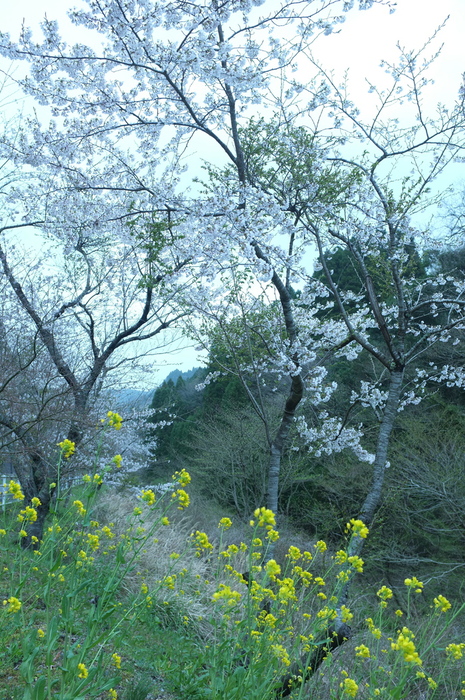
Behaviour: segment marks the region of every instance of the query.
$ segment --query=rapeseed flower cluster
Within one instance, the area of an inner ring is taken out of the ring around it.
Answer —
[[[300,578],[301,582],[304,587],[308,587],[312,583],[313,575],[308,571],[297,565],[292,568],[292,573]],[[319,584],[318,583],[315,579],[315,583]],[[324,586],[324,581],[323,584]]]
[[[350,556],[348,557],[348,561],[351,565],[358,573],[362,573],[363,572],[363,568],[364,562],[359,556],[355,555],[354,556]]]
[[[404,583],[407,587],[415,589],[416,594],[417,593],[421,593],[424,585],[421,581],[419,581],[415,576],[411,578],[405,578]]]
[[[28,506],[19,512],[17,519],[20,522],[27,522],[31,523],[37,521],[37,513],[36,509],[30,506]]]
[[[84,679],[88,677],[88,671],[84,663],[79,663],[77,666],[77,670],[79,671],[78,676],[78,678]]]
[[[20,484],[12,480],[10,480],[8,488],[8,492],[12,495],[14,499],[19,500],[24,500],[24,495],[22,492]]]
[[[193,532],[191,536],[193,538],[195,549],[196,547],[196,555],[199,557],[201,554],[202,550],[209,551],[213,549],[213,545],[209,541],[207,534],[205,532],[201,532],[197,530],[194,534]]]
[[[380,639],[382,634],[381,629],[377,628],[374,623],[372,618],[370,617],[365,620],[368,626],[370,632],[376,639]]]
[[[143,490],[141,494],[141,499],[145,502],[150,506],[155,504],[156,498],[154,493],[153,490],[149,489],[150,490]]]
[[[294,581],[291,577],[287,577],[279,581],[280,587],[279,586],[278,596],[281,603],[285,605],[292,601],[296,601],[297,599]]]
[[[242,596],[238,591],[233,590],[228,586],[220,582],[219,589],[213,594],[212,599],[214,601],[224,601],[227,605],[232,607],[237,604],[240,600]]]
[[[112,411],[108,411],[107,415],[108,421],[108,425],[115,428],[115,430],[117,430],[121,429],[123,421],[122,417],[117,413]]]
[[[387,603],[387,600],[391,599],[393,597],[393,593],[391,589],[384,585],[377,591],[377,595],[381,600],[382,607],[386,607]]]
[[[68,459],[74,454],[75,450],[75,443],[70,440],[66,439],[56,445],[60,447],[62,456],[63,458]]]
[[[344,694],[348,696],[353,698],[357,696],[358,690],[358,685],[354,680],[347,677],[339,684],[342,689]]]
[[[180,470],[182,471],[177,471],[172,475],[172,479],[177,482],[180,486],[184,487],[188,485],[191,481],[191,477],[189,473],[184,469]]]
[[[219,521],[218,528],[221,528],[225,530],[230,528],[232,526],[232,522],[230,518],[226,517],[224,517]]]
[[[268,575],[270,579],[274,580],[278,576],[279,576],[281,572],[281,568],[279,564],[273,559],[268,560],[265,565],[265,570]]]
[[[13,613],[17,612],[21,609],[22,605],[21,601],[17,598],[13,596],[4,601],[3,599],[3,604],[4,606],[8,605],[7,610],[8,613]]]
[[[271,644],[271,650],[276,657],[287,667],[291,664],[291,661],[288,653],[284,646],[280,644]]]
[[[276,524],[275,516],[272,510],[263,507],[257,508],[254,512],[254,517],[258,519],[258,526],[261,527],[273,528]],[[253,520],[250,523],[252,527],[256,524]]]
[[[422,665],[422,661],[417,653],[413,640],[415,635],[406,627],[403,627],[401,632],[398,635],[397,642],[391,642],[391,648],[402,652],[405,662],[417,665]]]
[[[448,657],[452,659],[457,660],[461,659],[465,652],[465,643],[460,643],[458,644],[452,643],[447,646],[445,650]]]
[[[356,656],[358,657],[365,658],[371,658],[370,650],[369,649],[366,645],[362,644],[360,645],[355,647]]]
[[[116,454],[111,460],[111,461],[115,466],[118,470],[119,469],[122,467],[122,463],[123,459],[121,455],[120,454]]]
[[[346,525],[346,532],[350,532],[354,536],[362,538],[366,538],[369,533],[368,527],[364,524],[362,520],[358,519],[351,519]]]
[[[188,507],[190,502],[190,498],[186,491],[182,489],[177,489],[172,495],[172,499],[178,499],[178,509],[181,510]]]
[[[83,503],[79,500],[75,500],[73,503],[73,507],[74,506],[77,508],[79,515],[83,516],[86,514],[86,510],[84,507]]]
[[[293,561],[296,561],[302,558],[302,554],[299,548],[294,546],[290,546],[286,555],[286,557],[287,557]]]
[[[442,595],[438,595],[437,597],[433,599],[433,602],[436,609],[440,612],[447,612],[451,607],[451,603]]]

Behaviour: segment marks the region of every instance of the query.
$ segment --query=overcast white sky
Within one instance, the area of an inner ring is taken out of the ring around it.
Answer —
[[[409,48],[418,48],[449,15],[450,19],[441,34],[441,39],[444,43],[443,52],[434,69],[436,81],[438,99],[445,99],[452,94],[456,94],[461,76],[465,69],[465,53],[463,45],[465,32],[465,0],[397,0],[397,10],[391,15],[386,7],[377,6],[367,11],[353,11],[348,14],[345,23],[338,34],[328,37],[322,37],[315,45],[315,54],[327,68],[332,68],[341,73],[348,67],[354,78],[361,81],[365,75],[374,79],[379,75],[378,67],[381,59],[394,59],[396,54],[395,45],[399,42]],[[63,27],[66,38],[72,43],[83,38],[77,34],[78,30],[67,19],[66,13],[69,8],[82,4],[81,0],[0,0],[1,16],[0,30],[10,32],[13,39],[18,39],[22,21],[35,30],[46,13],[48,18],[58,20]]]
[[[465,71],[465,0],[397,0],[397,11],[391,15],[386,7],[376,7],[364,12],[352,11],[338,34],[327,37],[322,37],[314,44],[314,54],[321,64],[342,77],[345,70],[349,68],[352,94],[360,102],[367,93],[366,78],[378,83],[380,76],[379,64],[382,59],[394,61],[397,54],[395,45],[399,42],[407,48],[419,48],[445,19],[449,14],[449,19],[435,46],[444,43],[443,51],[430,72],[436,83],[429,91],[429,100],[432,108],[439,102],[451,103],[457,95],[462,75]],[[63,28],[63,35],[69,43],[87,39],[67,20],[66,10],[82,3],[76,0],[0,0],[1,18],[0,30],[10,32],[13,40],[18,38],[23,20],[33,30],[37,29],[45,14],[50,19],[57,19]],[[160,379],[178,364],[181,369],[187,369],[197,364],[195,352],[191,349],[180,352],[172,358],[173,366],[161,371]],[[8,66],[2,58],[0,65],[3,70],[8,70]]]

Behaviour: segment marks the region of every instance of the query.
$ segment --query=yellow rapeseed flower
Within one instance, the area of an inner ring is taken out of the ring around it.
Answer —
[[[437,595],[439,596],[435,598],[434,597],[433,602],[436,608],[437,609],[441,612],[446,612],[451,608],[451,604],[444,596],[440,595]]]
[[[280,566],[274,559],[271,559],[266,562],[265,566],[265,570],[269,577],[271,578],[275,578],[275,577],[280,575],[281,571],[281,567]]]
[[[345,563],[347,561],[348,557],[347,553],[343,550],[339,550],[338,552],[337,550],[335,557],[334,556],[336,563],[337,563],[341,565]]]
[[[348,696],[353,698],[357,696],[358,690],[358,685],[354,680],[349,678],[345,678],[342,683],[339,684],[342,689],[344,694]]]
[[[302,557],[302,554],[299,548],[294,546],[290,546],[287,555],[291,560],[296,561]]]
[[[416,593],[421,593],[424,585],[421,581],[419,581],[415,576],[411,578],[405,578],[404,583],[407,587],[414,588]]]
[[[56,445],[60,447],[62,455],[65,459],[67,459],[71,457],[75,451],[75,443],[70,440],[66,439]]]
[[[230,586],[220,583],[219,588],[213,595],[212,598],[213,601],[224,601],[228,606],[232,606],[238,603],[241,598],[241,594],[237,591],[231,589]]]
[[[114,664],[116,668],[120,669],[121,667],[121,655],[120,657],[117,653],[113,653],[112,655],[112,659]]]
[[[417,652],[413,641],[414,635],[407,627],[403,627],[402,631],[398,635],[397,641],[391,643],[391,648],[402,652],[405,662],[422,666],[422,661]]]
[[[353,536],[357,536],[362,538],[366,538],[369,533],[368,527],[364,524],[362,520],[358,519],[351,519],[346,526],[346,531],[351,532]]]
[[[172,495],[173,498],[177,498],[179,503],[178,508],[179,510],[183,510],[183,509],[188,507],[190,502],[190,498],[186,491],[182,489],[177,489]]]
[[[232,526],[232,522],[230,518],[226,517],[223,517],[219,522],[218,526],[219,528],[228,529]]]
[[[271,644],[271,649],[274,654],[285,666],[289,666],[291,663],[287,650],[280,644]]]
[[[353,619],[353,615],[348,607],[342,604],[341,609],[341,616],[342,622],[346,623]]]
[[[191,535],[193,538],[195,547],[197,551],[197,554],[200,554],[201,550],[206,550],[208,551],[213,549],[213,545],[209,542],[208,535],[204,532],[197,531]]]
[[[88,543],[90,547],[93,551],[95,551],[99,548],[100,544],[99,536],[96,534],[88,533],[87,536]]]
[[[39,498],[37,497],[33,497],[31,500],[31,504],[36,508],[40,506],[41,504],[41,502]]]
[[[118,413],[112,411],[108,411],[107,415],[108,419],[108,425],[115,428],[115,430],[119,430],[122,426],[123,419],[122,418]]]
[[[254,511],[254,515],[258,520],[258,527],[269,526],[274,527],[276,523],[275,516],[272,510],[262,507],[258,508]]]
[[[297,600],[294,582],[292,578],[288,577],[280,580],[280,585],[278,595],[280,601],[285,604],[289,601],[293,601]]]
[[[456,644],[452,643],[447,646],[445,650],[447,655],[452,659],[457,660],[461,659],[465,650],[465,643]]]
[[[355,647],[356,656],[363,658],[370,658],[371,656],[369,648],[366,645],[362,644],[360,645]]]
[[[373,619],[369,617],[365,620],[371,633],[376,639],[380,639],[382,634],[381,630],[374,625]]]
[[[122,457],[120,454],[116,454],[111,460],[111,461],[118,469],[121,468],[122,464]]]
[[[270,542],[276,542],[279,538],[280,536],[278,531],[274,529],[270,526],[267,527],[267,532],[265,536]]]
[[[21,600],[20,602],[18,598],[12,596],[6,600],[3,600],[3,606],[8,605],[7,612],[9,613],[13,613],[18,612],[21,608],[22,605]]]
[[[22,492],[20,484],[12,480],[10,480],[8,488],[8,492],[12,494],[13,498],[17,500],[24,500],[24,495]]]
[[[37,521],[37,513],[36,509],[28,505],[25,509],[21,510],[16,519],[20,522],[26,521],[31,523]]]
[[[151,490],[142,491],[141,498],[141,499],[149,505],[153,505],[155,502],[156,498],[154,492],[150,489]]]
[[[184,469],[183,468],[180,472],[176,471],[172,476],[172,479],[176,481],[183,487],[187,486],[191,481],[191,477],[189,473]]]
[[[88,671],[84,663],[79,663],[77,667],[78,672],[79,670],[78,677],[84,679],[88,677]]]
[[[364,562],[359,556],[356,555],[348,557],[348,561],[351,565],[357,572],[361,573],[363,572],[363,568]]]
[[[393,593],[391,589],[384,585],[377,591],[377,595],[382,601],[386,601],[389,599],[393,597]]]
[[[79,515],[83,516],[86,514],[86,510],[84,507],[83,503],[79,500],[75,500],[73,503],[73,507],[74,506],[77,508]]]

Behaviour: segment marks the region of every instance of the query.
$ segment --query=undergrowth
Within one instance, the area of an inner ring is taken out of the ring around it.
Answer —
[[[348,557],[345,549],[330,553],[324,541],[317,542],[307,551],[291,545],[280,563],[270,557],[278,537],[274,514],[265,508],[257,509],[250,522],[247,542],[227,540],[232,523],[228,517],[220,518],[215,543],[202,530],[189,531],[185,520],[172,517],[189,506],[189,474],[184,470],[173,475],[172,483],[158,494],[155,487],[143,489],[131,504],[128,496],[104,489],[105,472],[118,468],[122,460],[115,457],[103,472],[84,474],[81,486],[65,492],[58,490],[41,539],[27,549],[21,545],[41,505],[37,498],[25,505],[21,485],[12,480],[7,486],[16,503],[4,509],[0,535],[2,543],[0,567],[0,687],[2,700],[146,700],[160,697],[199,700],[270,700],[282,696],[319,699],[376,698],[447,700],[465,696],[464,643],[460,637],[459,617],[465,608],[438,594],[419,618],[412,601],[425,594],[423,583],[411,575],[405,579],[405,606],[396,608],[391,588],[380,586],[372,610],[362,618],[340,602],[343,584],[364,571],[361,557]],[[361,521],[352,519],[347,527],[347,538],[365,538],[369,531]],[[65,440],[61,445],[60,463],[71,457],[75,445]],[[341,629],[352,638],[334,644]]]

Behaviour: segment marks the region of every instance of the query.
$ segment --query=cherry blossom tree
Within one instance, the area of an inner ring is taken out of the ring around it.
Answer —
[[[228,259],[241,234],[224,237],[224,222],[239,221],[245,242],[264,269],[270,268],[269,251],[260,244],[268,232],[250,223],[242,189],[250,185],[239,133],[239,122],[246,122],[255,104],[273,104],[275,88],[285,90],[289,105],[302,88],[292,77],[294,62],[319,34],[329,34],[355,3],[337,0],[283,2],[262,13],[260,3],[164,4],[116,0],[88,1],[87,8],[69,11],[71,22],[92,32],[93,44],[68,46],[60,37],[57,23],[47,17],[41,25],[44,39],[40,44],[25,27],[17,45],[5,34],[0,35],[0,52],[11,59],[29,60],[29,76],[19,82],[26,94],[33,97],[40,108],[36,115],[23,119],[21,128],[2,137],[2,154],[21,174],[21,180],[5,188],[4,236],[20,227],[37,226],[62,260],[66,277],[60,279],[54,300],[45,300],[17,272],[6,240],[0,251],[3,273],[71,398],[73,416],[66,436],[75,443],[83,438],[80,420],[110,367],[124,361],[123,350],[136,341],[148,341],[185,312],[172,310],[175,291],[190,285],[192,275],[212,280],[220,262]],[[211,157],[231,163],[240,186],[233,202],[227,189],[207,198],[185,192],[185,159],[207,139],[216,148]],[[295,371],[277,452],[281,451],[290,419],[301,397],[300,374]],[[287,328],[292,338],[292,315],[287,292],[275,270],[273,282],[279,294]],[[37,495],[46,503],[47,480],[34,484],[25,485],[27,496]],[[376,0],[358,0],[359,9],[368,9]],[[186,267],[195,265],[195,273],[186,274]],[[282,27],[282,36],[276,37],[275,26]],[[43,125],[48,116],[52,117],[48,127]]]
[[[127,367],[136,380],[134,358],[155,349],[145,347],[148,342],[179,321],[185,311],[173,307],[176,290],[185,283],[180,276],[188,261],[179,259],[164,238],[171,236],[169,228],[132,220],[127,226],[119,221],[112,227],[93,218],[97,205],[86,194],[73,196],[62,179],[54,178],[54,190],[50,181],[33,182],[31,177],[26,183],[10,184],[5,198],[12,207],[24,196],[24,186],[31,188],[32,207],[44,215],[40,222],[43,251],[22,258],[10,234],[23,229],[26,225],[5,223],[2,227],[3,242],[0,247],[2,282],[8,289],[2,326],[2,346],[4,358],[0,417],[5,445],[15,443],[25,460],[16,459],[16,469],[27,498],[38,497],[41,501],[41,517],[35,525],[40,530],[53,492],[49,483],[56,482],[57,442],[65,438],[78,445],[95,425],[94,405],[104,385],[109,385],[108,375],[117,372],[120,383]],[[164,336],[158,346],[168,343]]]

